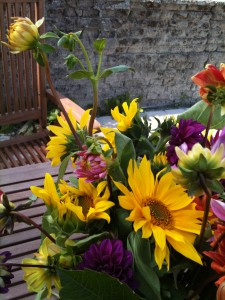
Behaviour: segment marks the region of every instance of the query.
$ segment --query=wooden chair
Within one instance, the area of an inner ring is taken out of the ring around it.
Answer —
[[[38,131],[32,135],[17,136],[5,141],[0,141],[0,169],[4,169],[21,166],[28,164],[33,164],[45,162],[47,160],[45,156],[46,153],[45,146],[48,140],[49,133],[46,129],[47,111],[47,98],[55,102],[55,100],[50,90],[46,91],[44,67],[43,69],[36,63],[32,57],[32,53],[27,51],[16,55],[10,53],[9,49],[1,44],[0,55],[0,126],[19,123],[31,120],[38,120]],[[0,0],[0,40],[6,40],[6,31],[12,21],[10,17],[17,16],[29,17],[34,22],[44,16],[44,0]],[[62,103],[67,111],[71,108],[78,121],[84,111],[81,107],[62,95],[60,95]],[[38,29],[41,35],[44,31],[44,24]],[[95,123],[95,127],[99,127],[99,123]]]
[[[16,55],[10,53],[9,49],[5,46],[1,45],[0,84],[0,126],[20,123],[30,120],[38,120],[39,124],[38,132],[29,136],[16,136],[9,140],[0,142],[0,169],[15,167],[23,165],[37,163],[46,161],[45,154],[45,147],[47,140],[46,124],[47,116],[47,112],[45,88],[45,80],[44,69],[39,67],[32,57],[32,52],[26,52]],[[5,35],[10,23],[12,22],[11,17],[16,16],[28,16],[34,23],[44,15],[44,1],[23,0],[19,1],[14,1],[8,0],[6,1],[0,0],[0,40],[6,40]],[[40,33],[44,33],[44,26],[41,26]]]

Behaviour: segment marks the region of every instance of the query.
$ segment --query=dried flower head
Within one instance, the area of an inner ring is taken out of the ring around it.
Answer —
[[[11,266],[3,265],[1,265],[0,268],[0,294],[4,294],[8,292],[9,290],[9,286],[11,283],[11,279],[15,277],[14,276],[11,272]],[[9,251],[5,251],[1,253],[0,254],[0,263],[2,264],[6,263],[11,256],[11,254]]]

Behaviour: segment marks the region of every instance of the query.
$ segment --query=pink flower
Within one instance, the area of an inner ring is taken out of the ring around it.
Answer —
[[[1,189],[0,192],[0,204],[1,204],[3,200],[3,195],[4,193]]]
[[[76,170],[73,172],[75,173],[77,178],[86,178],[85,182],[93,182],[105,177],[107,174],[107,164],[106,160],[102,154],[95,154],[88,152],[88,151],[85,145],[84,147],[84,151],[81,151],[77,153],[79,157],[77,161],[75,162]]]

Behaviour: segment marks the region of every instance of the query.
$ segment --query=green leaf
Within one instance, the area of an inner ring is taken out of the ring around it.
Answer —
[[[201,153],[199,157],[198,164],[197,163],[199,170],[200,168],[201,172],[206,171],[208,167],[207,162],[207,160],[202,153]]]
[[[119,207],[120,208],[117,208],[115,212],[117,217],[116,220],[116,225],[118,232],[119,239],[125,240],[124,239],[125,236],[126,238],[133,229],[133,223],[125,219],[130,216],[130,211],[128,211],[124,209]]]
[[[103,39],[99,39],[95,40],[94,45],[94,49],[99,53],[101,53],[105,48],[106,44],[106,40],[104,37]]]
[[[66,76],[73,79],[81,80],[80,79],[86,78],[90,79],[93,75],[93,72],[91,72],[83,70],[80,70],[76,71]]]
[[[91,244],[98,242],[99,240],[103,240],[105,238],[109,237],[109,233],[107,232],[103,232],[99,234],[95,234],[82,239],[78,241],[75,241],[73,248],[73,249],[77,255],[87,250]]]
[[[81,62],[80,61],[77,57],[72,54],[71,54],[66,57],[65,58],[65,63],[67,66],[68,70],[70,70],[74,69],[77,64]]]
[[[153,268],[155,264],[154,260],[151,254],[151,247],[149,239],[145,239],[141,237],[141,233],[139,230],[137,233],[131,232],[129,236],[127,241],[128,245],[128,250],[132,251],[134,260],[134,272],[135,276],[138,280],[139,284],[140,284],[139,289],[143,294],[147,300],[161,300],[160,291],[160,282],[158,277],[156,273]]]
[[[114,181],[118,181],[126,185],[127,184],[127,180],[123,171],[120,165],[120,161],[117,159],[119,158],[115,159],[113,163],[109,166],[108,173],[113,179]]]
[[[121,65],[113,67],[103,70],[103,71],[100,76],[99,78],[105,78],[109,76],[114,73],[129,71],[133,71],[134,73],[135,69],[134,68],[126,66],[127,65]]]
[[[59,232],[59,228],[57,226],[56,222],[55,222],[53,214],[51,214],[48,210],[43,214],[42,221],[42,228],[46,230],[49,234],[54,233],[57,237],[57,235]],[[41,234],[42,241],[46,236],[44,234]]]
[[[43,44],[42,43],[41,48],[44,52],[48,54],[48,53],[52,53],[55,52],[55,48],[52,46],[48,44]]]
[[[43,34],[40,36],[40,39],[53,38],[58,38],[60,37],[56,34],[52,32],[48,32]]]
[[[214,192],[221,193],[223,193],[224,189],[223,185],[218,181],[216,180],[206,180],[206,183],[209,189],[210,189]]]
[[[71,157],[74,156],[75,153],[70,153],[69,155],[64,158],[60,166],[58,176],[56,183],[57,186],[62,178],[63,180],[63,177],[67,168],[69,162]]]
[[[145,137],[143,135],[138,142],[135,148],[136,149],[137,155],[144,156],[142,155],[147,155],[148,158],[151,159],[153,158],[155,153],[155,149],[151,142]]]
[[[63,47],[68,47],[69,43],[69,39],[67,35],[64,35],[58,40],[57,45]]]
[[[119,159],[120,165],[125,175],[126,173],[127,175],[127,170],[130,159],[136,159],[136,155],[134,146],[132,140],[126,136],[120,133],[116,132],[115,135],[115,143],[117,151],[117,158]]]
[[[48,289],[46,288],[42,290],[38,293],[36,295],[34,299],[35,300],[43,300],[47,298],[48,293]]]
[[[38,49],[37,51],[33,52],[33,57],[37,62],[40,66],[44,67],[45,65],[43,58]]]
[[[210,112],[212,108],[213,107],[208,105],[202,100],[201,100],[195,104],[190,108],[188,110],[181,114],[177,117],[178,121],[181,119],[186,119],[184,120],[190,119],[195,120],[202,124],[206,126],[210,115]],[[212,120],[210,128],[215,129],[222,129],[225,125],[225,115],[221,116],[221,108],[217,106],[216,105]]]
[[[109,300],[113,300],[117,299],[122,300],[139,300],[143,299],[132,291],[127,285],[120,282],[115,278],[112,277],[105,273],[102,273],[86,269],[81,271],[75,271],[58,269],[58,273],[61,281],[62,287],[60,291],[60,299],[63,300],[101,300],[105,299]]]

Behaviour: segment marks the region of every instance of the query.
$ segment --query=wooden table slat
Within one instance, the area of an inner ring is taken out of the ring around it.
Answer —
[[[21,243],[22,240],[24,244],[26,241],[31,241],[35,239],[40,237],[40,232],[38,229],[34,228],[29,228],[31,229],[27,229],[25,233],[23,232],[14,233],[10,235],[1,236],[0,244],[0,248],[3,247],[5,248],[10,246],[12,245],[16,245]]]
[[[31,185],[43,187],[44,179],[46,172],[50,173],[56,182],[58,174],[58,167],[51,167],[50,162],[46,163],[44,163],[22,166],[9,169],[0,170],[0,187],[8,196],[9,200],[14,202],[17,205],[24,203],[28,200],[32,193],[30,189]],[[13,234],[6,236],[0,236],[0,253],[7,250],[12,253],[11,262],[20,263],[25,258],[32,258],[35,252],[37,252],[40,245],[40,238],[41,234],[39,230],[24,223],[16,223]],[[9,291],[2,299],[0,294],[0,300],[32,300],[36,297],[34,294],[29,292],[23,279],[23,271],[18,267],[14,267],[14,273],[15,277],[12,281]],[[32,218],[36,223],[41,224],[42,215],[46,211],[46,207],[42,199],[37,199],[30,207],[20,212]],[[68,181],[68,177],[72,175],[73,167],[69,166],[64,179]],[[51,300],[56,299],[53,296]]]
[[[12,183],[12,175],[14,176],[13,181],[16,182],[30,181],[33,177],[34,179],[43,178],[45,173],[47,172],[51,174],[52,175],[57,175],[58,173],[58,166],[56,167],[52,167],[49,161],[45,163],[42,163],[38,164],[28,165],[21,167],[17,167],[8,169],[0,170],[0,186],[10,183]],[[66,173],[71,173],[74,169],[69,165]]]
[[[40,235],[37,239],[30,241],[29,241],[25,243],[22,240],[20,244],[14,245],[11,247],[6,247],[6,250],[9,250],[12,254],[12,259],[17,260],[17,262],[21,262],[21,259],[19,258],[29,257],[33,257],[33,254],[36,253],[39,248],[40,244]],[[2,249],[1,250],[2,252]]]

